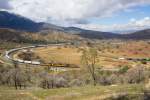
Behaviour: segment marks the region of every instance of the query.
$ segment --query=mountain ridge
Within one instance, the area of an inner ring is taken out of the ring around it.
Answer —
[[[0,11],[0,27],[3,28],[9,28],[16,29],[25,30],[24,26],[25,28],[25,25],[28,29],[29,27],[29,26],[33,25],[31,28],[35,30],[26,29],[26,31],[33,31],[33,32],[42,30],[43,29],[53,29],[63,31],[69,32],[73,30],[76,31],[78,30],[79,32],[79,30],[82,31],[87,29],[83,29],[75,27],[63,27],[48,23],[43,22],[39,22],[39,23],[33,21],[29,19],[19,15],[16,15],[16,14],[5,11]],[[24,27],[23,28],[21,27],[23,24]],[[21,23],[22,25],[20,25]],[[28,28],[27,26],[28,24]],[[35,29],[36,28],[38,29]]]
[[[81,37],[91,39],[150,39],[150,31],[143,30],[136,32],[135,32],[128,34],[117,34],[109,32],[105,32],[90,30],[83,29],[75,27],[66,27],[58,26],[53,24],[41,22],[38,23],[31,20],[22,16],[12,13],[5,11],[0,11],[0,28],[4,28],[13,29],[18,31],[33,32],[38,33],[49,34],[55,32],[62,32],[68,34],[75,34]]]

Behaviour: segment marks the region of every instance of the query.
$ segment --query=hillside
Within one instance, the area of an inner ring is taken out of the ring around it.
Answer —
[[[0,31],[0,40],[8,42],[6,41],[19,42],[26,40],[25,39],[23,36],[22,37],[19,31],[16,31],[11,29],[1,28]]]
[[[19,15],[18,15],[4,11],[0,11],[0,28],[9,28],[17,30],[27,31],[34,32],[39,30],[40,26],[40,24],[38,24],[31,20],[26,18]]]
[[[36,33],[28,32],[18,31],[16,30],[4,28],[0,28],[0,41],[10,42],[25,43],[33,43],[31,44],[38,43],[42,43],[57,42],[63,42],[67,41],[80,40],[81,38],[79,36],[71,34],[67,34],[63,32],[54,31],[50,31],[50,32],[46,34],[38,33],[34,32]]]

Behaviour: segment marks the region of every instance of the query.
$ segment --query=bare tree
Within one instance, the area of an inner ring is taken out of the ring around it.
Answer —
[[[82,52],[81,61],[88,69],[93,80],[94,86],[95,86],[97,82],[96,81],[96,77],[95,70],[96,64],[98,60],[98,54],[97,49],[93,48],[88,48],[90,49],[82,49]]]
[[[20,89],[23,87],[26,88],[27,84],[30,82],[29,78],[29,74],[25,72],[27,71],[22,70],[19,66],[17,62],[14,61],[13,64],[14,64],[14,68],[13,68],[9,71],[9,75],[12,75],[10,77],[12,78],[10,78],[12,82],[12,85],[16,86],[15,87],[15,89],[21,88]]]

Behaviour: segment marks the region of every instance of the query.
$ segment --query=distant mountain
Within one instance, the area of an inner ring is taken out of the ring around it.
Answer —
[[[143,30],[131,33],[127,34],[125,34],[124,33],[123,38],[128,39],[137,39],[137,40],[141,39],[139,40],[144,39],[150,39],[150,29],[146,29],[144,30]]]
[[[116,34],[108,32],[103,32],[88,30],[84,30],[80,31],[80,33],[78,35],[85,38],[94,39],[125,39],[126,40],[130,39],[135,40],[141,40],[150,39],[150,29],[144,29],[146,30],[142,30],[135,32],[133,32],[125,34]]]
[[[63,30],[64,31],[68,33],[77,34],[82,33],[84,30],[80,28],[74,27],[64,27]]]
[[[121,30],[119,31],[112,31],[112,33],[122,34],[126,34],[133,33],[139,30]]]
[[[68,27],[64,28],[64,31],[70,33],[79,35],[80,37],[92,39],[109,39],[118,38],[123,35],[119,34],[117,34],[109,32],[103,32],[91,30],[88,30],[75,27]]]

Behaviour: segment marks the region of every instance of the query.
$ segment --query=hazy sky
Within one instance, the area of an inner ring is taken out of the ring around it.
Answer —
[[[142,29],[146,28],[150,28],[150,0],[0,0],[0,9],[5,10],[7,10],[14,13],[19,14],[26,17],[38,22],[46,22],[53,23],[59,25],[71,26],[75,26],[88,29],[93,29],[103,31],[116,31],[125,30],[123,31]]]

